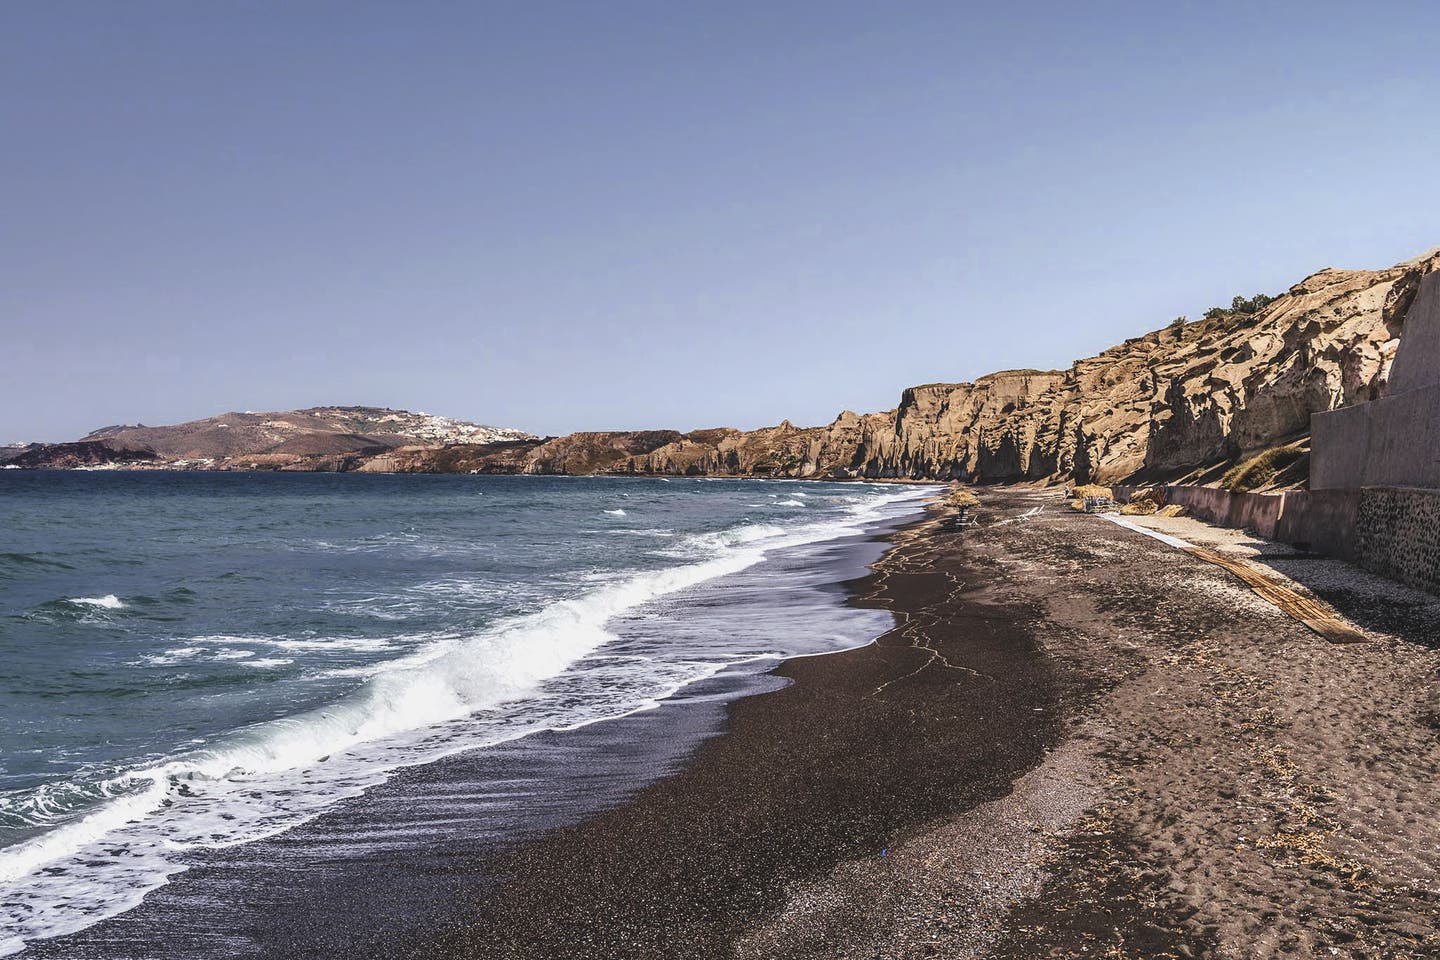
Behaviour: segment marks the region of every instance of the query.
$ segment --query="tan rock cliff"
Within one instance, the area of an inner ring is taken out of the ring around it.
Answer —
[[[972,383],[930,384],[906,389],[895,411],[861,416],[847,411],[825,427],[800,428],[788,423],[753,431],[718,429],[679,435],[652,446],[662,433],[582,435],[551,441],[536,449],[526,472],[591,472],[943,479],[994,481],[1079,479],[1113,481],[1128,477],[1189,475],[1307,433],[1310,414],[1381,395],[1418,278],[1440,265],[1440,251],[1394,267],[1375,271],[1324,269],[1308,277],[1256,313],[1232,312],[1136,337],[1059,371],[1009,370],[981,377]],[[595,446],[595,436],[603,436],[604,456],[573,454]]]
[[[927,384],[906,389],[896,410],[862,415],[847,411],[825,426],[802,428],[789,422],[748,432],[732,429],[589,432],[547,439],[419,414],[369,408],[316,408],[279,414],[232,414],[168,428],[112,427],[84,439],[154,450],[158,466],[188,465],[211,469],[273,469],[552,474],[637,474],[958,479],[977,482],[1204,478],[1239,456],[1306,436],[1310,414],[1381,396],[1419,278],[1440,267],[1439,249],[1383,271],[1322,269],[1258,310],[1258,300],[1192,323],[1167,326],[1072,363],[1065,371],[1012,370],[986,375],[970,383]],[[27,453],[27,465],[46,466],[46,448]],[[73,455],[56,447],[57,459],[68,464]]]

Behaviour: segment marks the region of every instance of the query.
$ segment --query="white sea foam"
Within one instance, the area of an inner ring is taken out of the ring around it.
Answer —
[[[263,669],[279,667],[291,664],[295,661],[289,658],[257,658],[243,661],[242,665],[251,668]]]
[[[159,666],[171,665],[207,655],[205,648],[192,646],[172,648],[161,653],[143,657],[135,663]]]
[[[904,490],[870,497],[839,515],[808,523],[746,524],[682,539],[685,562],[593,586],[582,594],[494,624],[476,635],[433,637],[365,679],[351,694],[322,707],[246,728],[158,763],[116,775],[99,785],[100,797],[80,816],[41,816],[45,803],[32,803],[35,825],[53,824],[46,832],[0,850],[0,926],[0,955],[20,949],[27,938],[63,934],[129,908],[184,865],[177,852],[243,843],[280,832],[385,779],[391,770],[541,729],[579,726],[653,706],[683,687],[730,665],[682,662],[645,668],[650,679],[617,699],[606,693],[578,715],[563,696],[551,708],[535,701],[525,724],[486,726],[486,716],[505,705],[524,702],[615,639],[606,624],[649,603],[753,566],[771,551],[858,533],[891,503],[917,495]],[[216,636],[192,637],[164,654],[179,658],[209,654],[261,670],[290,664],[288,657],[256,657],[254,647],[302,650],[351,644],[356,651],[381,652],[391,641],[345,638]],[[44,869],[64,860],[65,874]]]
[[[786,499],[777,501],[777,506],[785,506],[802,507],[806,505],[802,500],[796,499]]]
[[[127,606],[115,595],[111,594],[99,597],[89,597],[71,598],[66,601],[74,605],[87,606],[108,609],[122,609]]]
[[[228,645],[247,644],[290,650],[381,652],[397,649],[401,638],[350,637],[314,637],[296,638],[257,636],[205,635],[191,638],[190,643],[213,645]]]
[[[776,524],[746,523],[738,526],[710,533],[692,535],[682,539],[682,548],[687,548],[690,553],[707,553],[715,550],[744,545],[782,537],[787,533],[787,527]]]
[[[183,645],[167,649],[160,653],[145,656],[134,662],[141,665],[168,666],[190,662],[246,661],[247,666],[265,665],[269,666],[280,665],[281,661],[274,659],[250,660],[257,656],[257,650],[244,648],[249,646],[287,651],[312,651],[349,654],[368,654],[388,652],[403,648],[399,638],[360,638],[336,637],[294,638],[253,636],[208,635],[188,638]]]

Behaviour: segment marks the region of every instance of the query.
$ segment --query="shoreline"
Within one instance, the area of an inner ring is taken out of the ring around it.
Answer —
[[[995,489],[981,492],[985,525],[960,531],[931,522],[902,530],[854,602],[886,604],[904,615],[898,627],[865,648],[780,665],[787,687],[732,702],[723,734],[703,742],[676,772],[594,817],[514,847],[498,865],[499,882],[464,921],[415,946],[406,957],[737,957],[746,960],[895,960],[936,956],[1024,960],[1044,956],[1187,958],[1440,956],[1433,911],[1440,900],[1440,735],[1436,617],[1440,603],[1326,559],[1274,550],[1276,572],[1314,590],[1365,633],[1368,642],[1335,646],[1266,601],[1226,570],[1140,534],[1069,510],[1053,492]],[[1171,521],[1222,540],[1238,536],[1190,521]]]
[[[568,473],[495,472],[485,473],[450,471],[380,471],[341,469],[225,468],[179,466],[172,464],[127,464],[60,467],[54,466],[29,467],[0,463],[0,469],[30,473],[128,473],[143,474],[166,473],[193,474],[258,474],[389,477],[401,476],[468,477],[510,477],[564,479],[621,479],[625,480],[706,481],[726,480],[774,482],[861,484],[947,487],[958,481],[927,478],[911,479],[900,477],[839,477],[816,474],[808,476],[768,476],[749,474],[704,474],[700,475],[620,472]],[[1024,481],[1008,485],[1022,487],[1036,486],[1030,482]]]
[[[409,770],[371,795],[267,845],[237,849],[176,880],[169,913],[144,907],[108,922],[77,949],[66,939],[37,943],[36,957],[216,956],[216,929],[264,957],[551,958],[690,958],[892,960],[931,957],[1025,960],[1043,956],[1186,957],[1440,957],[1433,916],[1440,899],[1440,707],[1440,602],[1332,561],[1184,520],[1140,519],[1221,551],[1240,544],[1364,631],[1367,642],[1334,646],[1267,602],[1226,570],[1139,533],[1068,509],[1054,491],[981,487],[980,526],[953,528],[943,509],[882,535],[892,543],[867,575],[845,582],[852,603],[896,612],[897,626],[867,645],[714,676],[649,712],[528,740],[530,751],[481,751]],[[431,843],[357,861],[344,856],[345,832],[359,819],[413,833],[458,814],[469,819]],[[451,805],[459,793],[497,790],[534,814],[518,838],[478,834],[476,810]],[[240,892],[277,910],[257,931],[228,925],[256,921],[224,900],[224,883],[249,876]],[[538,793],[548,768],[584,787],[575,796]],[[198,910],[210,911],[206,931],[189,927]]]
[[[894,533],[895,545],[866,576],[850,583],[853,604],[893,610],[901,622],[871,643],[845,651],[785,660],[768,674],[787,685],[730,703],[722,735],[703,741],[678,771],[582,823],[546,834],[511,850],[496,867],[504,879],[471,918],[407,953],[415,957],[696,957],[793,955],[777,944],[744,946],[756,927],[786,904],[785,892],[853,860],[884,862],[895,837],[1001,797],[1061,739],[1057,704],[1076,693],[1081,678],[1054,673],[1024,637],[1035,612],[1029,604],[1012,601],[959,551],[934,552],[933,545],[966,535],[932,515]],[[917,643],[916,629],[951,638],[941,644]],[[966,664],[949,661],[963,648]]]
[[[764,656],[730,662],[714,674],[690,682],[657,704],[583,724],[535,732],[518,739],[397,770],[387,780],[278,835],[250,843],[187,855],[184,868],[133,908],[71,933],[32,941],[22,956],[135,958],[394,955],[437,925],[453,921],[454,908],[490,886],[495,853],[516,839],[572,823],[673,771],[697,744],[722,732],[726,704],[784,683],[771,675],[782,659]],[[815,598],[826,608],[843,603],[843,584],[864,573],[888,550],[887,534],[921,516],[919,496],[905,504],[903,514],[883,519],[861,531],[805,547],[802,556],[780,561],[779,576],[802,596],[818,587],[829,596]],[[837,622],[834,632],[792,639],[775,649],[834,650],[840,640],[863,647],[891,618],[843,614],[845,620],[864,623],[863,633]],[[393,829],[396,842],[383,839]]]

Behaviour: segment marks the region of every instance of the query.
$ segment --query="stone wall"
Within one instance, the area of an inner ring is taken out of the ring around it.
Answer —
[[[1440,490],[1396,488],[1368,488],[1362,491],[1355,526],[1357,560],[1362,566],[1376,573],[1431,592],[1440,592]]]

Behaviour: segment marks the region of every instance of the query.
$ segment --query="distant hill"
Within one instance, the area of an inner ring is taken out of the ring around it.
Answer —
[[[366,456],[405,446],[440,446],[457,443],[478,444],[537,439],[524,431],[494,427],[422,413],[363,406],[332,406],[280,412],[234,412],[174,425],[152,427],[137,423],[102,427],[81,438],[81,442],[104,441],[118,448],[153,451],[162,460],[219,461],[250,457],[287,458],[358,455]]]

